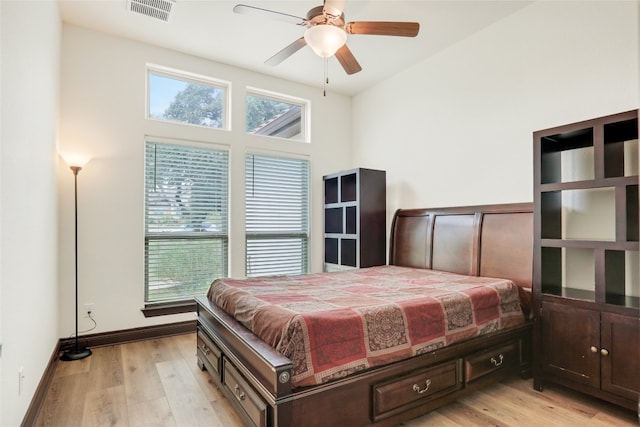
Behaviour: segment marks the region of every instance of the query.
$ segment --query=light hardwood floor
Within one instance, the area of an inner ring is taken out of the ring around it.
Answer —
[[[232,427],[241,425],[228,402],[208,376],[197,367],[195,354],[196,342],[195,333],[171,337],[95,348],[91,357],[79,361],[58,363],[54,379],[35,425],[61,427],[84,426],[186,426]],[[431,426],[638,426],[637,419],[633,412],[558,387],[548,387],[542,394],[533,391],[531,381],[514,378],[470,395],[438,410],[403,424],[410,427]]]

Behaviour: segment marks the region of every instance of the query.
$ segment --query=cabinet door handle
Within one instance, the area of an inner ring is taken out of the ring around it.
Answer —
[[[500,359],[498,360],[496,360],[493,356],[490,360],[490,361],[494,366],[498,367],[502,365],[504,357],[503,354],[499,354],[498,358]]]
[[[591,345],[590,350],[592,353],[596,353],[598,352],[598,348],[594,346],[592,346]]]
[[[604,356],[608,356],[609,353],[607,349],[603,348],[600,351],[601,355]]]
[[[240,386],[236,384],[234,388],[234,392],[237,398],[242,401],[245,400],[246,395],[245,395],[244,391],[240,388]]]
[[[428,378],[425,382],[425,386],[426,385],[424,389],[420,389],[420,387],[418,384],[414,384],[412,388],[412,390],[418,393],[418,394],[422,394],[428,391],[429,388],[431,384],[431,380],[429,379]]]

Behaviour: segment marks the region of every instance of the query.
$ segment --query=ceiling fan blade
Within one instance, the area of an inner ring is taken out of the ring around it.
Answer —
[[[338,17],[343,13],[346,1],[347,0],[324,0],[324,9],[325,13],[333,16]]]
[[[270,10],[242,4],[237,4],[233,9],[234,12],[239,14],[260,16],[282,21],[302,26],[306,26],[306,19],[296,16],[288,14]]]
[[[419,31],[419,23],[413,22],[393,22],[371,21],[361,21],[357,22],[350,22],[346,24],[345,29],[347,33],[352,34],[384,35],[389,36],[416,37]]]
[[[305,46],[307,44],[303,36],[290,44],[277,53],[267,60],[266,59],[265,64],[272,66],[276,66]]]
[[[362,68],[346,44],[345,43],[335,54],[335,55],[347,74],[351,75],[356,73],[362,70]]]

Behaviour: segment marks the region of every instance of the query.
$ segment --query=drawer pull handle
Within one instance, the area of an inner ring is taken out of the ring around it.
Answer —
[[[418,394],[422,394],[428,391],[429,388],[431,384],[431,380],[429,379],[428,378],[425,382],[426,387],[424,389],[420,389],[420,387],[418,384],[414,384],[412,388],[412,390],[418,393]]]
[[[205,345],[203,344],[201,348],[202,350],[205,355],[209,355],[211,352],[209,348]]]
[[[245,395],[244,391],[240,388],[240,386],[236,384],[234,388],[234,391],[237,398],[242,401],[245,400],[246,395]]]
[[[503,354],[499,354],[499,357],[498,355],[499,360],[496,360],[493,356],[490,360],[490,361],[494,366],[498,367],[502,365],[504,358]]]

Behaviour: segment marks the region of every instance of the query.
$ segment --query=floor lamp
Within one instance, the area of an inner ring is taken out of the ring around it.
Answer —
[[[69,166],[74,175],[74,191],[75,223],[74,239],[75,241],[75,316],[75,339],[74,348],[64,351],[60,358],[63,361],[70,361],[84,359],[92,354],[91,350],[87,348],[80,348],[78,342],[78,263],[78,221],[77,204],[78,206],[77,197],[77,176],[82,167],[78,166]]]

